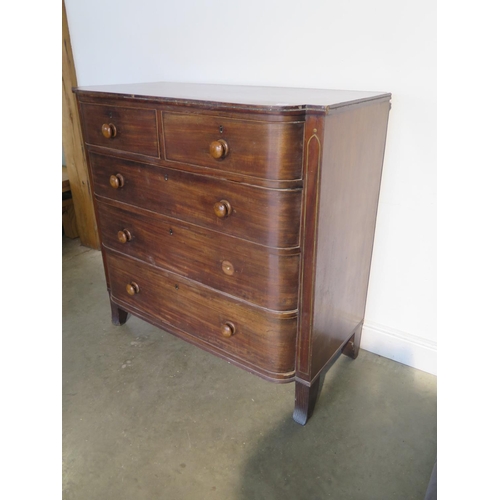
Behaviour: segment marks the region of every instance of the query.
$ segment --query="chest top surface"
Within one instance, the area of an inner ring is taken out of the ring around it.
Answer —
[[[237,108],[246,107],[283,110],[290,109],[305,109],[326,111],[347,105],[385,97],[390,98],[391,94],[386,92],[346,90],[308,89],[301,88],[225,85],[164,82],[90,86],[77,87],[76,91],[81,94],[92,93],[106,94],[111,97],[118,96],[137,98],[151,98],[170,103],[179,103],[197,101],[207,103],[224,103]]]

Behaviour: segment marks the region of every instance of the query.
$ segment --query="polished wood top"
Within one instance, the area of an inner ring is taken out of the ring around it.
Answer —
[[[283,110],[290,109],[314,109],[327,111],[331,109],[363,101],[391,97],[391,93],[379,92],[340,90],[268,87],[227,85],[162,82],[91,86],[89,87],[79,87],[74,90],[78,93],[95,93],[116,95],[139,98],[150,98],[173,103],[188,103],[192,101],[223,103],[240,107],[246,107]]]

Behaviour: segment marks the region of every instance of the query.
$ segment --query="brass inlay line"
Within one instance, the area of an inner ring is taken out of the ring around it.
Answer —
[[[314,228],[313,243],[313,259],[312,266],[313,272],[310,305],[310,309],[309,332],[312,332],[314,295],[315,279],[316,242],[317,230],[317,218],[319,207],[319,189],[320,185],[319,181],[321,154],[321,141],[315,132],[308,140],[306,148],[306,168],[305,191],[307,195],[310,174],[309,169],[310,144],[312,139],[316,139],[318,146],[318,157],[316,171],[316,191]],[[311,342],[308,342],[308,352],[307,373],[310,373],[311,357]],[[302,323],[301,325],[301,338],[299,344],[299,364],[301,363],[302,355],[302,344],[303,338]],[[307,219],[307,204],[306,202],[304,213],[304,224]],[[305,371],[300,367],[299,371],[303,373]],[[300,320],[302,321],[303,314],[300,314]],[[317,132],[316,127],[313,131]],[[303,285],[302,288],[302,295],[303,293]]]

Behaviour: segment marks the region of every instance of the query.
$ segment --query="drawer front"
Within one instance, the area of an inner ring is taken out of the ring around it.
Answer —
[[[163,112],[162,117],[166,159],[209,167],[223,171],[236,172],[250,176],[267,179],[285,180],[300,179],[302,175],[302,149],[304,129],[304,122],[263,122],[232,119],[221,117],[196,114],[182,114]]]
[[[99,202],[98,207],[102,241],[106,247],[176,273],[268,309],[280,311],[297,309],[299,254],[287,255],[271,249],[160,215],[151,213],[126,210]]]
[[[142,109],[82,103],[81,108],[85,132],[85,139],[87,144],[99,146],[156,157],[159,157],[158,139],[156,113],[155,109]]]
[[[227,234],[272,247],[295,247],[299,245],[299,234],[301,203],[301,189],[285,190],[265,189],[171,169],[99,155],[91,154],[91,160],[94,188],[96,195],[134,205]]]
[[[159,270],[141,262],[107,251],[106,255],[112,298],[122,304],[132,312],[139,311],[161,322],[168,329],[169,325],[207,345],[215,347],[229,357],[240,359],[257,367],[262,371],[276,374],[293,372],[297,322],[296,315],[273,313],[242,303],[166,271]]]

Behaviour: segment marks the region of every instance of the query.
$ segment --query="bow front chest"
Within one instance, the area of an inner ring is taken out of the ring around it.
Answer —
[[[321,377],[342,352],[354,359],[358,352],[365,308],[390,101],[388,93],[167,83],[154,83],[75,88],[90,171],[93,195],[114,325],[122,325],[130,313],[270,381],[296,383],[294,420],[304,425],[313,412]]]

